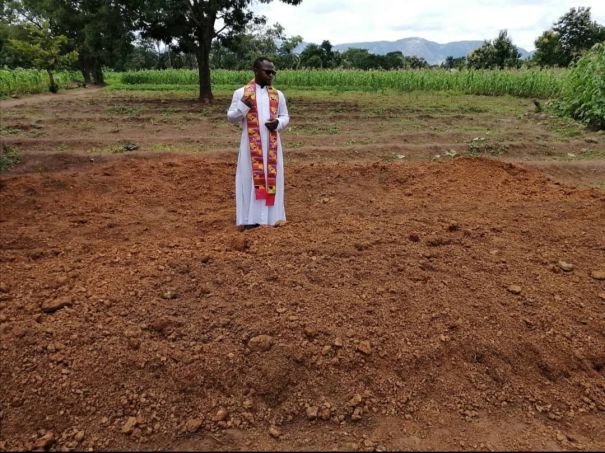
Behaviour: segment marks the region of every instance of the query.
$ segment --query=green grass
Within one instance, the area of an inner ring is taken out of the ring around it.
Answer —
[[[11,96],[49,92],[49,78],[47,72],[43,70],[33,69],[16,69],[10,70],[4,69],[0,69],[0,98],[5,98]],[[71,88],[77,86],[83,82],[83,78],[80,72],[76,71],[59,71],[54,73],[55,81],[60,89]]]
[[[20,157],[18,152],[15,148],[5,144],[2,144],[2,147],[0,149],[0,172],[4,172],[18,164],[20,160]]]

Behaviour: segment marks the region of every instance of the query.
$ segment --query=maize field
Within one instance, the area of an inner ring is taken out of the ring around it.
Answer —
[[[561,91],[567,74],[567,70],[467,70],[455,72],[431,69],[426,70],[378,71],[346,70],[287,70],[279,71],[275,80],[275,85],[281,88],[331,88],[344,91],[353,90],[371,91],[392,90],[400,92],[421,91],[452,91],[465,94],[488,95],[506,95],[543,98],[556,97]],[[151,70],[122,73],[118,80],[124,85],[143,85],[147,87],[155,85],[196,85],[198,81],[198,74],[196,70],[171,69],[167,70]],[[211,75],[212,85],[242,86],[252,78],[251,71],[214,70]]]
[[[49,78],[46,70],[34,69],[16,69],[12,70],[0,69],[0,97],[5,97],[15,95],[31,94],[40,93],[49,91]],[[77,71],[60,71],[53,73],[55,81],[60,89],[69,87],[73,85],[77,82],[83,80],[82,75]]]

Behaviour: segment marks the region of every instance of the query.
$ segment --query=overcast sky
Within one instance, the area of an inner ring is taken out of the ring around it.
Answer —
[[[417,1],[393,0],[303,0],[299,6],[291,6],[276,0],[269,4],[259,4],[254,7],[255,11],[266,16],[270,25],[277,22],[284,26],[287,36],[301,35],[306,42],[320,43],[326,39],[335,44],[369,41],[393,41],[404,38],[419,37],[440,43],[456,41],[494,39],[501,29],[507,29],[515,45],[529,51],[535,49],[534,41],[544,31],[552,27],[555,22],[572,7],[591,7],[591,18],[605,26],[605,0],[580,0],[576,1],[558,0],[424,0]]]

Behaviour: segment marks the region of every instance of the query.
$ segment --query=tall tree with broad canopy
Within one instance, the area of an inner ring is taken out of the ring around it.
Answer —
[[[501,30],[497,38],[492,41],[486,40],[481,47],[472,52],[468,57],[468,67],[476,69],[490,69],[497,68],[501,69],[508,68],[517,68],[521,65],[520,54],[516,46],[514,46],[506,30]]]
[[[591,19],[591,7],[572,8],[557,21],[550,30],[545,31],[535,42],[537,50],[533,58],[535,62],[542,66],[558,66],[565,67],[579,59],[583,53],[595,44],[605,40],[605,27]]]
[[[133,14],[146,2],[142,0],[0,0],[0,20],[15,24],[30,23],[38,26],[43,21],[48,22],[50,31],[53,35],[63,35],[68,38],[67,49],[77,52],[78,58],[76,62],[84,77],[86,83],[92,81],[99,84],[104,83],[102,68],[106,65],[113,65],[124,55],[131,51],[134,34]]]
[[[175,47],[184,52],[194,53],[197,59],[199,76],[199,100],[203,103],[210,103],[214,99],[211,88],[210,67],[210,60],[211,44],[214,39],[228,38],[245,30],[247,24],[252,22],[258,24],[265,23],[265,18],[261,16],[256,16],[251,9],[254,0],[151,0],[141,3],[139,14],[140,20],[138,25],[145,35],[169,43],[176,41]],[[292,5],[299,5],[303,0],[280,0],[281,2]],[[273,0],[256,0],[261,3],[271,3]]]

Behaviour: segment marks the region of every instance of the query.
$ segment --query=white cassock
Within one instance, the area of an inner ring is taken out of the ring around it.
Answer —
[[[266,200],[256,200],[255,193],[249,147],[246,115],[250,108],[241,101],[244,91],[244,87],[235,91],[227,115],[229,121],[236,124],[241,124],[243,128],[241,138],[235,183],[236,203],[236,225],[258,224],[265,225],[272,225],[281,220],[286,221],[285,210],[283,156],[281,141],[278,134],[276,195],[274,206],[266,206]],[[256,84],[256,99],[263,152],[265,173],[266,173],[269,138],[269,130],[263,124],[270,119],[270,104],[268,90]],[[277,127],[278,132],[289,124],[289,117],[285,98],[282,92],[278,90],[279,100],[277,116],[279,123]]]

